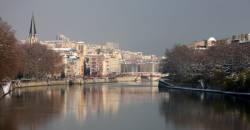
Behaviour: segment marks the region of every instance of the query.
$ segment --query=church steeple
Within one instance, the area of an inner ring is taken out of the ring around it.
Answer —
[[[35,23],[34,14],[32,13],[31,23],[30,24],[29,35],[27,41],[30,45],[31,44],[37,43],[40,41],[38,39],[36,27]]]

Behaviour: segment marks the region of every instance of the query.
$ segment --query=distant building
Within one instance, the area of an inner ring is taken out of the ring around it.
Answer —
[[[102,71],[103,73],[103,63],[105,58],[104,55],[86,55],[87,62],[86,64],[90,71],[90,76],[95,76],[93,77],[97,76],[101,76],[103,75]]]
[[[191,48],[198,50],[203,50],[215,45],[219,45],[236,44],[246,44],[250,43],[250,34],[241,34],[237,35],[234,35],[230,37],[217,40],[213,37],[211,37],[207,40],[196,41],[192,43],[187,45],[190,49]]]
[[[119,49],[119,44],[117,43],[112,42],[108,42],[105,44],[106,48],[111,49]]]
[[[230,37],[221,39],[216,41],[217,46],[218,45],[222,45],[225,44],[223,45],[230,44],[245,44],[250,42],[250,34],[241,34],[237,35],[234,35]]]
[[[153,62],[149,63],[143,63],[139,64],[139,72],[159,72],[159,62]]]
[[[61,34],[57,36],[57,40],[47,41],[40,42],[44,45],[48,47],[48,48],[57,52],[64,57],[65,63],[65,72],[66,76],[71,77],[83,77],[85,72],[84,71],[84,64],[85,56],[87,53],[87,47],[85,43],[86,42],[79,42],[69,41],[71,40],[62,34]]]
[[[206,49],[207,45],[206,47],[206,41],[204,40],[200,41],[196,41],[188,45],[186,45],[190,48],[192,48],[198,50],[202,50]]]
[[[32,13],[31,23],[30,24],[29,34],[27,39],[26,42],[30,44],[38,43],[39,41],[37,32],[36,27],[34,16]]]
[[[229,38],[226,38],[218,40],[216,42],[217,45],[222,45],[231,44],[231,39]]]
[[[106,57],[105,55],[105,60],[103,62],[103,75],[105,76],[113,74],[119,74],[121,72],[121,68],[120,59],[114,56],[108,55]]]
[[[117,57],[114,57],[110,55],[96,54],[98,55],[86,55],[86,57],[85,57],[87,61],[86,65],[86,69],[88,69],[89,67],[90,72],[90,76],[107,76],[111,74],[119,74],[121,72],[120,61]]]
[[[65,73],[65,76],[68,77],[82,77],[82,76],[79,70],[80,70],[82,66],[81,66],[79,62],[80,62],[79,57],[75,55],[67,55],[65,58],[65,71],[64,69]]]
[[[136,63],[132,63],[126,62],[128,63],[122,63],[121,66],[121,73],[144,73],[144,72],[148,73],[152,73],[159,72],[159,62],[144,62]]]
[[[137,63],[122,63],[121,66],[121,73],[132,73],[139,72],[139,67]]]
[[[109,42],[103,45],[94,44],[82,42],[82,41],[78,42],[72,41],[67,37],[61,34],[56,37],[56,40],[48,41],[42,41],[41,44],[46,45],[48,48],[57,52],[64,57],[65,65],[65,73],[66,77],[89,77],[87,76],[94,77],[104,77],[108,76],[112,77],[124,73],[131,74],[135,73],[140,74],[140,72],[158,72],[158,66],[159,60],[157,56],[153,55],[145,55],[141,52],[126,51],[119,49],[119,45],[117,43]]]
[[[231,43],[233,44],[238,43],[242,43],[249,42],[250,40],[250,34],[242,34],[238,35],[233,35],[231,38]]]
[[[206,41],[206,47],[210,47],[216,45],[217,40],[213,37],[211,37],[207,40]]]
[[[196,41],[188,45],[186,45],[190,48],[192,48],[196,50],[204,50],[208,48],[209,47],[216,45],[216,39],[214,37],[210,37],[208,40]]]

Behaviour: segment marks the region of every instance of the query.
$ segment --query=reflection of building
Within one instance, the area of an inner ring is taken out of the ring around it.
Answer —
[[[134,100],[134,99],[147,98],[151,99],[155,96],[157,95],[157,91],[158,91],[157,87],[146,87],[142,88],[138,87],[114,87],[114,88],[107,85],[103,85],[97,86],[95,85],[91,86],[87,85],[89,86],[81,87],[79,86],[70,88],[69,91],[66,91],[65,98],[65,103],[64,114],[73,114],[76,119],[80,120],[84,120],[88,117],[90,116],[94,116],[102,114],[104,115],[107,114],[115,114],[118,112],[121,103],[130,104],[138,103],[138,100]]]
[[[107,84],[101,84],[97,85],[87,85],[83,87],[82,86],[66,87],[38,87],[25,89],[21,89],[12,93],[11,100],[5,99],[1,103],[0,108],[0,112],[1,118],[0,125],[0,129],[7,130],[11,129],[16,130],[21,128],[18,127],[22,126],[21,129],[29,129],[31,124],[33,125],[32,128],[37,129],[51,128],[51,121],[60,121],[64,122],[69,119],[75,118],[80,124],[84,122],[86,118],[92,119],[100,116],[105,115],[111,116],[117,114],[121,106],[127,105],[125,106],[133,105],[147,101],[151,101],[151,99],[158,97],[158,87],[113,87]],[[19,105],[23,105],[22,109],[9,109],[12,108],[17,108],[21,106]],[[115,84],[115,86],[123,85],[125,84]],[[130,85],[128,82],[126,85]],[[71,128],[68,127],[64,129]]]
[[[119,89],[111,89],[107,87],[97,87],[91,86],[93,87],[81,87],[71,88],[71,90],[66,92],[65,96],[65,100],[64,113],[66,117],[68,113],[69,114],[73,114],[76,119],[79,120],[84,120],[88,117],[86,116],[91,116],[96,115],[97,112],[105,114],[107,113],[116,114],[119,108],[121,90]]]

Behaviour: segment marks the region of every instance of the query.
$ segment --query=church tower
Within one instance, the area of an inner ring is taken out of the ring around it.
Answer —
[[[32,13],[31,23],[30,24],[29,35],[27,39],[27,43],[31,44],[31,45],[35,43],[38,43],[39,41],[36,28],[34,16]]]

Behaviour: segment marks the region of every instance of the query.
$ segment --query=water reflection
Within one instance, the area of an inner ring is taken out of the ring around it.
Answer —
[[[64,121],[69,119],[73,119],[79,122],[83,122],[89,117],[107,115],[115,115],[118,111],[121,103],[124,104],[131,105],[139,100],[141,104],[142,103],[153,97],[158,94],[156,87],[148,87],[151,85],[143,84],[100,84],[96,85],[74,86],[72,87],[60,86],[32,88],[22,89],[17,90],[10,95],[10,98],[6,98],[0,101],[0,129],[7,130],[30,129],[52,129],[50,128],[46,128],[46,124],[48,124],[54,120],[60,120]],[[139,99],[134,101],[134,98]]]
[[[61,109],[64,102],[63,94],[59,91],[53,91],[49,93],[43,89],[32,89],[28,89],[30,90],[20,92],[20,89],[17,94],[13,94],[11,97],[4,99],[0,101],[1,106],[0,107],[0,129],[3,130],[16,130],[20,128],[21,127],[29,127],[29,129],[34,129],[40,124],[44,124],[49,120],[47,119],[56,118],[62,110]]]
[[[168,93],[159,93],[157,87],[152,87],[152,84],[138,83],[114,83],[112,84],[101,84],[69,87],[65,86],[40,87],[21,89],[15,91],[7,98],[0,100],[0,130],[66,130],[70,129],[79,130],[85,129],[92,130],[100,129],[105,130],[150,130],[154,129],[159,130],[169,129],[170,130],[232,130],[237,129],[242,130],[246,130],[250,129],[250,105],[249,101],[215,95],[191,93],[186,93],[175,91]]]
[[[169,93],[168,92],[169,98],[167,99],[162,98],[160,106],[160,112],[164,117],[166,122],[174,125],[176,129],[201,130],[205,129],[206,130],[233,130],[237,129],[242,130],[250,130],[250,102],[244,99],[240,99],[229,97],[218,95],[214,95],[202,93],[186,93],[175,91],[173,91]]]
[[[106,115],[115,114],[119,111],[120,103],[126,104],[137,103],[137,101],[135,100],[131,100],[135,95],[138,100],[141,96],[141,99],[145,99],[145,96],[152,95],[152,97],[158,93],[157,88],[147,87],[144,86],[143,88],[135,87],[128,87],[129,85],[125,87],[121,84],[104,84],[102,85],[90,85],[83,87],[80,86],[71,88],[66,90],[64,107],[63,109],[65,116],[70,116],[66,114],[74,115],[73,116],[78,120],[85,120],[87,117],[87,115],[97,115],[99,116],[103,114]]]

